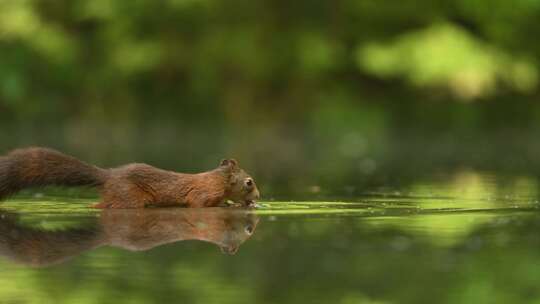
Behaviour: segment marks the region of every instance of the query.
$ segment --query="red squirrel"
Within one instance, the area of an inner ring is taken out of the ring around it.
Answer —
[[[253,207],[260,196],[259,191],[252,177],[239,167],[237,161],[233,159],[224,159],[217,168],[203,173],[191,174],[180,173],[159,169],[146,164],[136,163],[110,169],[103,169],[83,162],[73,157],[48,148],[33,147],[15,150],[0,158],[0,199],[4,198],[26,188],[50,185],[65,186],[89,186],[98,188],[102,198],[101,202],[95,205],[96,208],[142,208],[153,206],[211,207],[222,206],[229,200],[240,206]]]

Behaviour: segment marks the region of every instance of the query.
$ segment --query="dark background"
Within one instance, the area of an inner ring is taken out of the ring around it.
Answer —
[[[138,1],[26,1],[0,1],[0,150],[4,152],[19,146],[42,145],[57,148],[105,167],[138,161],[176,170],[191,172],[211,169],[224,157],[233,157],[258,179],[266,199],[346,198],[364,193],[362,189],[406,182],[412,178],[469,168],[513,174],[536,174],[540,149],[537,138],[540,127],[539,85],[540,43],[536,38],[540,28],[540,0],[500,1],[434,1],[422,0],[393,2],[369,0],[305,1],[225,1],[203,0]]]

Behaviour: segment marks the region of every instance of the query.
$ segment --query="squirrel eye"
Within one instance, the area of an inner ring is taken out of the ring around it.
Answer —
[[[253,184],[253,180],[251,178],[247,178],[249,179],[246,179],[245,184],[248,186],[252,186]]]

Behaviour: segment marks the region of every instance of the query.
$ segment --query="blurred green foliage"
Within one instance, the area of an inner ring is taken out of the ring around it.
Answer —
[[[534,38],[540,31],[540,0],[494,1],[483,0],[442,2],[411,0],[395,3],[370,0],[304,1],[191,0],[133,1],[79,0],[0,0],[0,152],[24,145],[48,145],[104,166],[140,161],[179,170],[193,171],[213,168],[222,157],[233,156],[267,185],[269,193],[304,194],[309,187],[322,185],[343,194],[342,188],[363,179],[383,184],[398,163],[410,172],[435,169],[432,159],[443,159],[437,164],[447,168],[459,163],[482,169],[530,170],[540,150],[534,139],[540,128],[539,81],[540,45]],[[503,155],[497,151],[502,146],[509,151]]]
[[[199,0],[127,1],[83,0],[79,1],[1,0],[0,5],[0,102],[3,120],[53,119],[65,122],[78,119],[135,123],[148,119],[193,120],[228,120],[236,122],[279,121],[305,117],[319,106],[321,99],[335,100],[344,94],[359,107],[384,95],[385,99],[397,99],[401,90],[413,90],[405,99],[411,102],[437,91],[438,99],[474,100],[507,93],[530,96],[537,94],[540,44],[530,38],[539,32],[540,0],[501,1],[455,1],[448,3],[414,0],[396,4],[370,0],[311,1],[229,1]]]

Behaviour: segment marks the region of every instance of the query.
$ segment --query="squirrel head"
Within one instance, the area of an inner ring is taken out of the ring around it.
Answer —
[[[256,185],[254,180],[251,176],[238,166],[238,162],[233,159],[223,159],[220,164],[220,169],[227,175],[227,184],[226,199],[230,200],[236,203],[239,203],[245,206],[253,207],[258,199],[260,198],[260,193]]]

